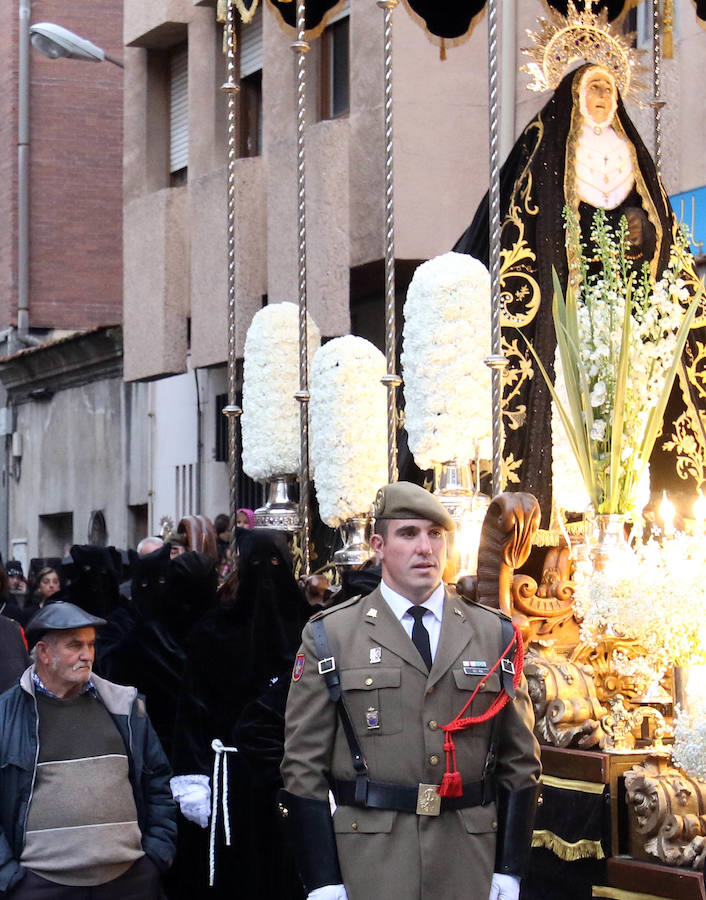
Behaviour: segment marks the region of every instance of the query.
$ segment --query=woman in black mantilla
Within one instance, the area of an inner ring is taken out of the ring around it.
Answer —
[[[627,217],[630,254],[636,268],[647,262],[652,276],[658,279],[667,266],[678,226],[653,161],[625,109],[613,75],[604,68],[588,64],[566,74],[545,106],[527,125],[500,171],[501,252],[501,313],[503,352],[509,361],[503,395],[504,457],[509,488],[533,493],[541,503],[543,528],[549,525],[551,506],[551,396],[520,334],[529,340],[552,378],[556,343],[552,313],[552,272],[554,267],[564,290],[576,261],[568,258],[563,217],[564,206],[577,213],[585,245],[596,207],[604,208],[609,222],[616,227],[622,216]],[[703,444],[703,426],[696,410],[703,408],[706,392],[700,365],[688,377],[680,370],[681,391],[675,383],[665,420],[688,430]],[[651,460],[652,491],[675,485],[677,471],[684,475],[692,468],[681,452],[664,452],[659,439]],[[453,249],[473,255],[488,264],[488,201],[486,195],[469,227]],[[699,357],[698,337],[704,343],[703,329],[692,330],[685,352],[685,366]],[[672,437],[670,425],[663,437]]]

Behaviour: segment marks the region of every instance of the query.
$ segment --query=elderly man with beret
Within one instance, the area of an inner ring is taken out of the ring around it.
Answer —
[[[364,900],[379,897],[413,900],[515,900],[528,857],[538,789],[539,749],[532,732],[533,714],[524,679],[513,664],[520,639],[509,620],[496,611],[463,601],[443,587],[447,534],[454,526],[447,510],[420,486],[398,481],[379,490],[375,506],[375,532],[370,542],[382,566],[382,582],[377,590],[320,613],[307,624],[293,671],[286,714],[286,735],[280,810],[290,830],[301,876],[310,900]],[[337,805],[331,816],[329,788]]]
[[[156,900],[162,896],[159,874],[173,862],[176,834],[176,807],[169,788],[170,768],[147,716],[143,699],[134,688],[114,684],[92,673],[96,628],[106,622],[67,602],[55,602],[39,611],[26,627],[35,660],[16,685],[0,696],[0,896],[17,900]]]

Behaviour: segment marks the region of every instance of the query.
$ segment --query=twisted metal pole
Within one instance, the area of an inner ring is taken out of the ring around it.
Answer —
[[[402,379],[396,372],[396,320],[395,297],[394,216],[393,123],[392,88],[392,11],[398,4],[398,0],[377,0],[377,4],[384,12],[384,112],[385,134],[385,243],[384,258],[385,280],[385,351],[387,372],[382,381],[387,387],[388,476],[388,481],[392,483],[398,480],[397,451],[397,422],[396,393]]]
[[[235,558],[236,519],[238,504],[238,455],[237,422],[242,411],[237,402],[236,286],[235,264],[236,260],[235,233],[237,192],[236,187],[237,134],[236,123],[236,96],[239,91],[235,68],[235,4],[229,0],[226,17],[226,80],[221,88],[227,95],[227,166],[228,188],[227,237],[228,247],[228,358],[227,362],[228,404],[222,411],[228,418],[229,505],[232,559]]]
[[[306,24],[306,0],[297,0],[296,16],[297,22],[297,40],[290,45],[296,56],[297,112],[297,207],[298,229],[298,297],[299,319],[299,391],[294,395],[300,403],[300,510],[302,545],[302,574],[308,575],[310,571],[310,478],[309,455],[309,427],[308,410],[310,398],[308,380],[307,282],[306,259],[306,218],[305,149],[306,79],[305,56],[311,45],[305,40]]]
[[[661,97],[661,73],[662,39],[660,8],[660,0],[652,0],[652,41],[653,63],[653,97],[650,104],[654,112],[655,163],[657,174],[661,176],[662,146],[661,111],[665,104]]]
[[[500,208],[499,165],[499,123],[498,84],[499,78],[497,0],[488,0],[489,116],[489,256],[491,287],[491,355],[484,361],[492,370],[491,384],[493,429],[492,438],[492,480],[494,497],[502,490],[502,373],[508,362],[502,353],[500,317]]]

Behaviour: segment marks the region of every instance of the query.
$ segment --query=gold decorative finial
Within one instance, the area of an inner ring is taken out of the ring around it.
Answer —
[[[632,48],[632,34],[621,34],[618,26],[609,22],[606,7],[594,14],[588,2],[584,10],[578,10],[572,0],[568,1],[566,18],[554,10],[550,11],[550,19],[540,18],[541,32],[527,32],[535,46],[522,49],[532,62],[520,68],[534,78],[527,87],[534,91],[552,90],[556,88],[572,64],[580,60],[602,66],[614,75],[617,87],[623,97],[644,90],[646,86],[641,80],[642,73],[647,70],[638,61],[644,52]]]

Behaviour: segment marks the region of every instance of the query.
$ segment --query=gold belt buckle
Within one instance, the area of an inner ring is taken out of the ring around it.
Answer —
[[[426,816],[439,816],[441,811],[441,798],[437,790],[439,785],[420,783],[418,787],[418,796],[417,801],[416,814]]]

